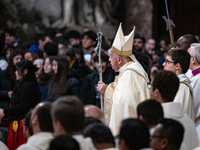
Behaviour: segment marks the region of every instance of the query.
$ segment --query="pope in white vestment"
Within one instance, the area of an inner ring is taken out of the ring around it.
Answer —
[[[137,113],[136,109],[138,104],[144,100],[149,98],[149,92],[147,87],[148,79],[144,72],[142,72],[141,68],[137,67],[138,63],[137,65],[135,62],[129,62],[119,69],[119,74],[116,78],[114,82],[116,85],[114,90],[113,93],[110,93],[109,86],[107,89],[105,94],[105,98],[107,98],[107,94],[112,94],[112,96],[111,100],[107,99],[104,100],[104,104],[105,104],[104,108],[105,116],[105,120],[106,120],[110,117],[110,122],[105,123],[109,123],[109,127],[110,127],[114,135],[118,134],[121,123],[122,120],[128,118],[137,118]],[[112,100],[112,106],[110,106],[109,110],[108,110],[107,109],[108,105]],[[110,113],[106,113],[110,110]],[[110,116],[108,116],[108,114],[110,114]]]
[[[104,98],[104,110],[105,122],[110,128],[113,134],[118,136],[121,123],[121,121],[127,118],[137,118],[137,113],[136,109],[138,104],[144,100],[149,98],[149,92],[148,85],[149,81],[148,77],[146,73],[135,57],[132,53],[132,49],[134,33],[134,29],[128,36],[124,36],[121,27],[121,23],[112,46],[110,56],[111,65],[114,70],[119,72],[119,75],[115,77],[115,81],[113,83],[109,84],[105,91]],[[119,64],[123,56],[127,56],[130,60],[126,62],[116,70],[115,66]],[[111,55],[118,55],[115,61],[115,56]]]

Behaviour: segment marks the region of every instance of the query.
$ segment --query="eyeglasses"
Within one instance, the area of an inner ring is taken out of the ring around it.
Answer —
[[[168,61],[170,60],[165,60],[165,63],[168,64],[172,63],[176,64],[178,62]]]

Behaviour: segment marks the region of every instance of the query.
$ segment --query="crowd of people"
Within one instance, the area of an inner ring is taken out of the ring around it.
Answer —
[[[110,40],[103,36],[101,46],[101,66],[99,63],[99,54],[94,50],[97,45],[97,34],[87,27],[81,32],[74,30],[70,30],[66,32],[56,32],[56,30],[51,28],[46,28],[42,34],[38,34],[34,37],[28,38],[17,35],[15,30],[11,28],[5,28],[0,35],[0,117],[1,121],[0,126],[0,149],[19,150],[37,150],[41,149],[45,150],[66,149],[74,150],[113,149],[128,150],[132,149],[137,150],[141,149],[170,150],[174,150],[179,149],[183,150],[200,149],[199,145],[200,139],[200,98],[198,93],[200,89],[200,45],[198,36],[190,34],[183,35],[175,42],[172,45],[167,37],[162,37],[157,40],[152,38],[146,39],[142,34],[135,34],[135,27],[128,36],[124,36],[121,23],[114,39]],[[101,93],[103,96],[103,108],[101,108]],[[102,72],[102,81],[100,81],[99,72]]]

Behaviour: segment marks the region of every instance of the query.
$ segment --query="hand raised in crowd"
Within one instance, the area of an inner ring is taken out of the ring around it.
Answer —
[[[8,97],[11,98],[13,91],[9,91],[8,93]]]
[[[0,108],[0,119],[1,119],[5,116],[4,111],[4,110]]]
[[[97,88],[99,92],[103,95],[104,95],[106,90],[107,86],[104,82],[100,81],[99,81],[97,85]]]

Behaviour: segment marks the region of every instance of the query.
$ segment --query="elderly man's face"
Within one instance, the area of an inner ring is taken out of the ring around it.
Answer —
[[[119,68],[119,67],[118,63],[119,59],[120,56],[119,56],[111,50],[110,52],[110,56],[109,61],[111,62],[111,66],[114,71],[117,72],[118,72]]]

